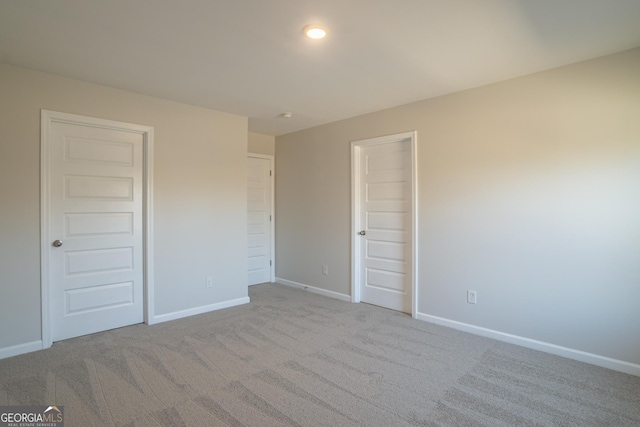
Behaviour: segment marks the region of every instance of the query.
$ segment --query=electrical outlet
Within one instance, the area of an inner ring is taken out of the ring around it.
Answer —
[[[467,302],[471,304],[476,304],[477,302],[477,295],[476,291],[472,290],[468,290],[467,293]]]
[[[213,278],[211,276],[207,276],[209,277],[206,277],[206,288],[212,288],[213,286]]]
[[[328,265],[322,265],[322,273],[323,275],[327,275],[329,274],[329,270]]]

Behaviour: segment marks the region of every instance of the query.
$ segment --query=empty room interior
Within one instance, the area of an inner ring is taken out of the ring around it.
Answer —
[[[66,426],[360,426],[513,426],[517,425],[640,426],[640,17],[638,0],[395,0],[252,0],[0,1],[0,411],[31,405],[62,408]]]

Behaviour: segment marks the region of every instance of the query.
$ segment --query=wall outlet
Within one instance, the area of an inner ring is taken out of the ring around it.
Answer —
[[[211,276],[207,276],[209,277],[206,277],[206,281],[205,284],[206,288],[212,288],[213,286],[213,278]]]
[[[467,302],[471,304],[476,304],[477,302],[477,295],[476,291],[472,290],[468,290],[467,293]]]
[[[322,265],[322,274],[324,275],[328,275],[329,273],[329,269],[328,265]]]

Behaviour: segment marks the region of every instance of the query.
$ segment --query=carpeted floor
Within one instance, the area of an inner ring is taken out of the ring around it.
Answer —
[[[351,304],[277,285],[267,284],[250,287],[251,304],[152,326],[138,325],[56,343],[51,349],[0,361],[0,405],[64,405],[67,427],[112,426],[417,426],[640,426],[640,378],[422,322],[402,314],[364,304]]]

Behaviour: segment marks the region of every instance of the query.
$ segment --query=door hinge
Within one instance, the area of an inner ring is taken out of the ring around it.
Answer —
[[[272,176],[272,171],[270,169],[270,176]]]
[[[272,215],[269,216],[270,220],[271,222],[272,220]]]
[[[272,266],[272,260],[270,260],[270,266]]]

